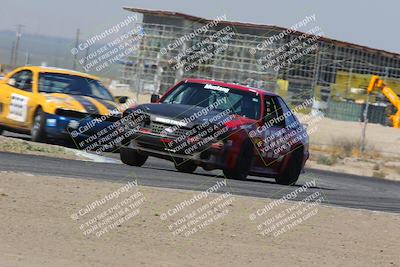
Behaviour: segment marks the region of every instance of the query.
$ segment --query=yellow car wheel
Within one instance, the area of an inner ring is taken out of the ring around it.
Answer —
[[[31,131],[31,140],[35,142],[44,142],[46,138],[45,127],[45,115],[41,108],[38,108],[34,116]]]

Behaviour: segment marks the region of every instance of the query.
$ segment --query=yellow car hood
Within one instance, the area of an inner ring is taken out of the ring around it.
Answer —
[[[60,108],[63,109],[76,111],[84,113],[106,115],[112,112],[118,111],[116,102],[86,96],[78,95],[71,95],[59,93],[52,93],[50,94],[43,94],[46,99],[46,106],[55,113],[55,110]]]

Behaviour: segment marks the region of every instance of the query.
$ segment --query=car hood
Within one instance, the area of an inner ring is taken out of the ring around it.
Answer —
[[[76,111],[84,113],[106,115],[117,110],[117,105],[115,102],[81,95],[73,95],[58,93],[53,93],[49,94],[42,94],[46,100],[46,104],[51,106],[55,109],[59,108],[64,109]]]
[[[152,120],[158,120],[165,123],[170,124],[179,124],[180,121],[184,121],[186,125],[184,126],[190,128],[196,125],[202,124],[208,121],[215,124],[222,122],[228,127],[231,128],[236,127],[240,125],[246,124],[250,124],[256,121],[251,119],[246,118],[236,115],[232,115],[228,114],[222,110],[209,109],[207,108],[189,105],[173,104],[154,103],[152,104],[143,104],[136,107],[136,110],[140,109],[143,112],[150,115]]]

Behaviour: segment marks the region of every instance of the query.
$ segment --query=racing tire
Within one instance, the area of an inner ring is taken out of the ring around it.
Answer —
[[[121,147],[120,150],[120,158],[123,163],[127,165],[141,167],[145,163],[148,158],[148,156],[147,155],[143,155],[141,154],[136,150],[125,147]]]
[[[249,173],[251,162],[252,164],[253,152],[253,148],[252,144],[250,140],[246,140],[242,146],[240,150],[240,152],[236,160],[235,165],[233,169],[223,169],[223,173],[225,177],[229,179],[240,180],[245,180]]]
[[[0,130],[0,135],[2,135],[4,131],[1,127]]]
[[[41,108],[38,108],[35,113],[33,117],[33,119],[31,131],[31,140],[35,142],[45,142],[46,138],[45,122],[46,118],[45,114],[42,110]]]
[[[197,165],[195,164],[190,160],[185,160],[187,161],[181,160],[177,161],[175,161],[175,168],[180,172],[188,173],[192,173],[197,169]]]
[[[295,185],[298,179],[302,169],[303,150],[299,148],[297,148],[292,152],[290,160],[288,165],[285,169],[282,174],[275,178],[276,183],[282,185]]]

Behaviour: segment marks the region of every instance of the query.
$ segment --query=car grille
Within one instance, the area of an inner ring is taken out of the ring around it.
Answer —
[[[179,127],[175,127],[174,125],[170,125],[156,122],[152,121],[150,124],[149,129],[152,133],[158,134],[162,134],[163,133],[165,135],[176,138],[183,135],[186,135],[188,129],[183,128]],[[169,128],[169,127],[176,130],[174,132],[170,133],[164,130],[167,128]]]

